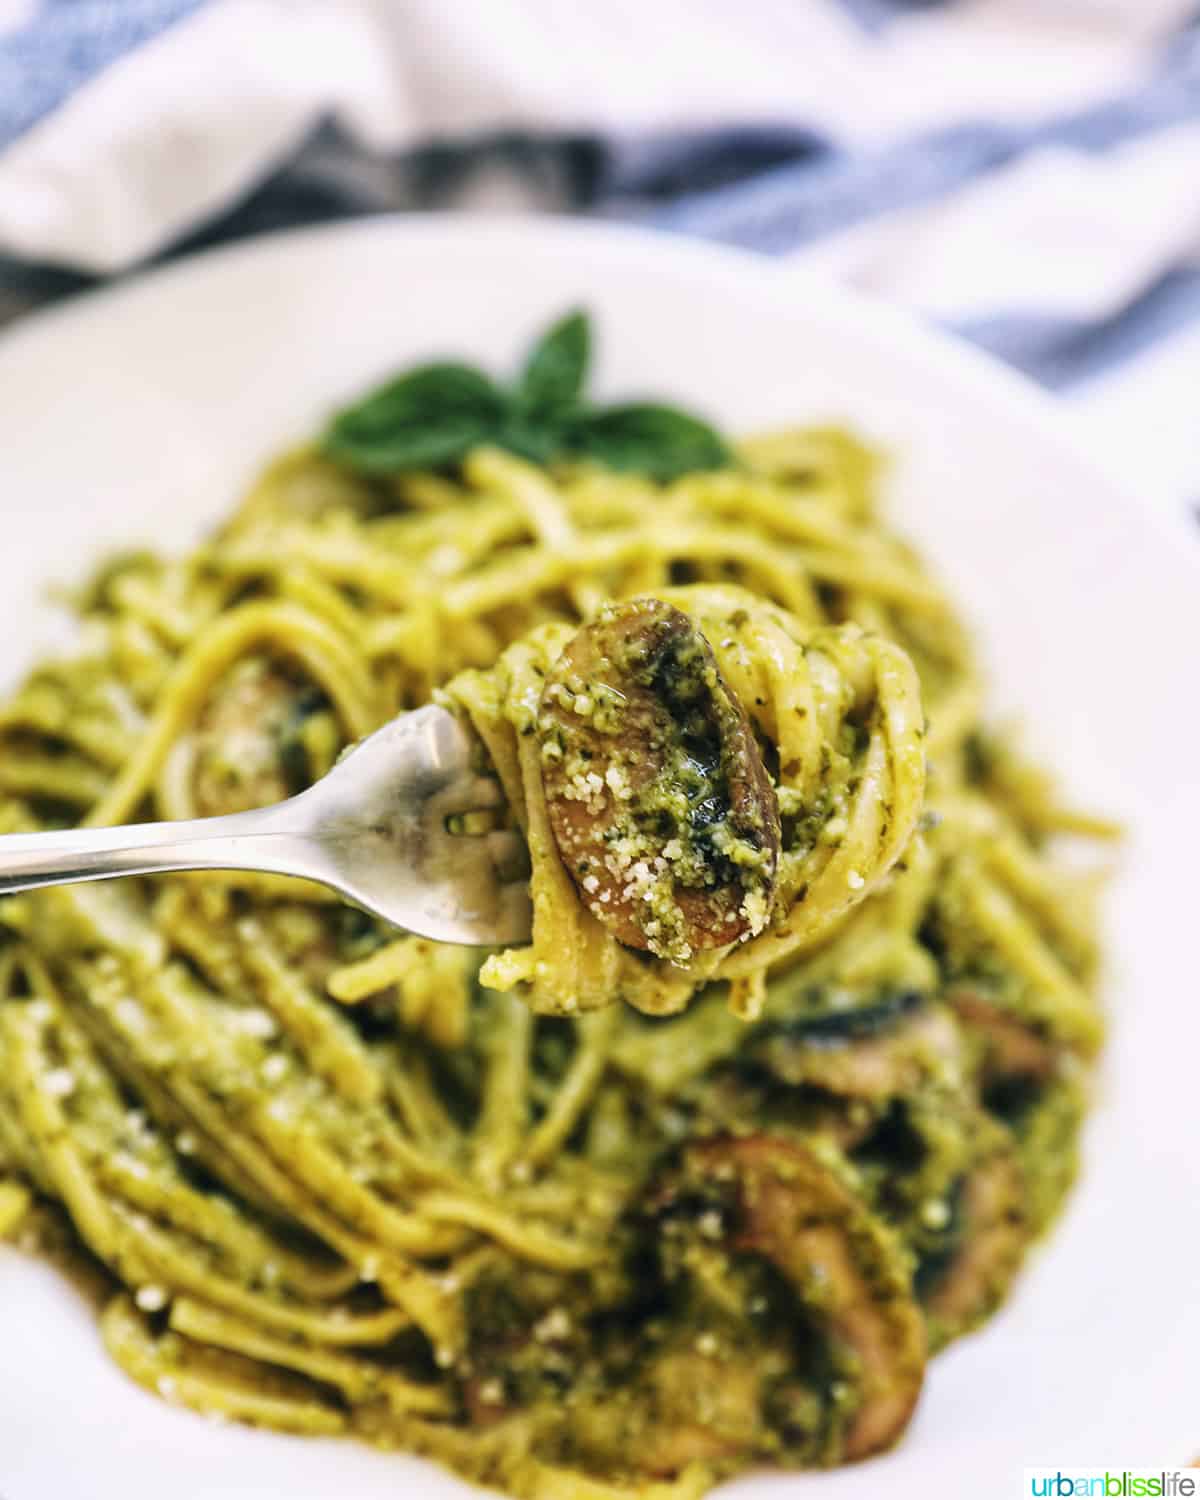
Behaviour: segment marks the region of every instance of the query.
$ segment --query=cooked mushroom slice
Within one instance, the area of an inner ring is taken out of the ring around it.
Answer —
[[[589,908],[623,943],[684,964],[699,950],[723,947],[763,929],[769,913],[780,846],[780,822],[775,794],[746,714],[720,674],[710,645],[687,615],[660,600],[645,598],[609,606],[573,638],[547,678],[537,715],[547,806],[559,852]]]
[[[798,1143],[763,1135],[717,1139],[688,1148],[681,1169],[658,1191],[657,1208],[662,1226],[664,1263],[678,1277],[699,1277],[714,1251],[722,1252],[727,1271],[755,1261],[779,1276],[804,1323],[785,1352],[789,1368],[773,1371],[768,1351],[779,1350],[779,1327],[766,1328],[767,1348],[755,1354],[753,1327],[733,1354],[731,1368],[759,1369],[762,1433],[746,1458],[773,1451],[785,1461],[808,1463],[861,1459],[894,1443],[908,1423],[920,1392],[925,1358],[924,1324],[911,1292],[907,1263],[894,1236],[813,1152]],[[713,1425],[703,1415],[712,1406],[712,1373],[707,1404],[698,1401],[692,1420],[683,1423],[676,1401],[675,1424],[662,1429],[646,1452],[647,1465],[661,1472],[663,1455],[712,1456]],[[734,1382],[739,1414],[746,1405],[743,1383]],[[733,1413],[723,1407],[727,1434]],[[708,1282],[721,1277],[709,1264]],[[692,1223],[685,1215],[696,1204]]]
[[[917,1282],[928,1321],[930,1349],[935,1352],[982,1322],[999,1306],[1019,1268],[1030,1237],[1030,1227],[1024,1203],[1025,1186],[1020,1164],[1007,1133],[997,1131],[963,1178],[956,1198],[954,1242],[948,1251],[923,1263],[918,1269]]]
[[[975,1044],[975,1076],[983,1108],[1014,1133],[1023,1179],[1022,1201],[1030,1236],[1040,1233],[1052,1221],[1075,1177],[1078,1163],[1076,1145],[1087,1102],[1087,1075],[1073,1049],[1044,1037],[1027,1019],[1004,1009],[997,1000],[975,989],[952,989],[946,996],[969,1040]]]
[[[945,998],[967,1031],[981,1046],[981,1080],[985,1088],[1001,1080],[1019,1077],[1039,1081],[1048,1079],[1055,1072],[1057,1049],[1036,1031],[1031,1024],[1002,1008],[999,1003],[978,991],[967,989],[954,989]]]
[[[879,1102],[898,1095],[913,1093],[946,1069],[957,1070],[961,1049],[957,1028],[943,1007],[925,1005],[917,994],[893,996],[868,1010],[832,1013],[824,1016],[763,1023],[749,1040],[745,1052],[784,1084],[813,1086],[837,1096]]]

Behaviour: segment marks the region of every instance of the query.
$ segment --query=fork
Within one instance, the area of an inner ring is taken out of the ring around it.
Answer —
[[[325,777],[297,796],[260,809],[208,818],[94,829],[75,829],[0,836],[0,894],[53,885],[183,870],[242,870],[299,877],[325,885],[358,906],[411,933],[439,941],[467,945],[492,945],[529,940],[531,916],[524,843],[514,831],[452,832],[450,824],[503,804],[499,782],[475,771],[477,742],[450,712],[431,705],[397,717],[346,753]]]

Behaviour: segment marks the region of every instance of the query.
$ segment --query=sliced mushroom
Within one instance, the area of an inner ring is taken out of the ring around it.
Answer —
[[[1085,1112],[1088,1092],[1086,1072],[1070,1047],[1045,1037],[1030,1020],[1003,1008],[998,1000],[975,989],[961,988],[948,992],[945,999],[957,1015],[966,1037],[976,1044],[975,1078],[983,1108],[1015,1136],[1022,1180],[1021,1197],[1028,1238],[1042,1232],[1057,1213],[1077,1171],[1077,1138]]]
[[[946,999],[968,1033],[982,1043],[982,1080],[985,1086],[1000,1079],[1018,1077],[1041,1081],[1051,1077],[1056,1068],[1057,1050],[1028,1023],[1002,1008],[997,1002],[977,991],[957,988],[946,995]]]
[[[700,950],[723,947],[762,930],[769,916],[780,846],[780,823],[775,793],[746,714],[719,672],[711,646],[688,615],[660,600],[644,598],[610,606],[573,638],[549,674],[541,697],[538,719],[548,811],[559,853],[589,908],[622,943],[684,964]]]
[[[688,1148],[681,1169],[658,1196],[660,1214],[676,1203],[702,1201],[701,1233],[710,1243],[717,1232],[731,1257],[762,1257],[785,1279],[803,1313],[828,1346],[828,1364],[838,1374],[813,1386],[797,1349],[794,1377],[774,1381],[774,1405],[819,1412],[824,1430],[813,1447],[811,1430],[805,1440],[778,1433],[775,1444],[800,1461],[855,1460],[876,1452],[896,1441],[911,1417],[922,1385],[925,1357],[924,1323],[911,1291],[907,1265],[897,1239],[818,1156],[799,1143],[762,1135],[716,1139]],[[681,1264],[696,1264],[695,1252],[687,1252]]]
[[[1020,1266],[1031,1232],[1024,1204],[1025,1184],[1018,1158],[1009,1141],[997,1139],[994,1145],[982,1153],[961,1182],[957,1212],[960,1228],[952,1250],[921,1267],[917,1276],[928,1321],[930,1346],[935,1351],[986,1319],[1003,1300]]]
[[[840,1097],[877,1101],[914,1092],[939,1071],[958,1068],[961,1049],[958,1031],[945,1008],[922,1005],[917,995],[907,1004],[884,1004],[867,1012],[835,1012],[831,1016],[762,1025],[751,1039],[746,1052],[784,1084],[814,1086]]]

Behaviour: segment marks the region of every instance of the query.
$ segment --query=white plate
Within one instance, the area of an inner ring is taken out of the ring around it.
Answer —
[[[1063,439],[1052,404],[1009,373],[887,311],[727,251],[606,228],[546,222],[378,221],[269,239],[199,258],[33,320],[0,341],[0,455],[4,520],[0,570],[0,672],[9,677],[34,647],[34,604],[45,581],[72,577],[99,551],[118,542],[182,543],[222,514],[260,458],[311,429],[332,404],[416,357],[451,351],[509,368],[533,331],[576,302],[594,311],[601,338],[600,384],[608,393],[661,393],[706,408],[730,428],[833,417],[849,419],[897,448],[891,510],[942,570],[981,633],[999,707],[1020,712],[1035,745],[1068,775],[1073,792],[1129,816],[1136,834],[1111,908],[1113,1033],[1103,1100],[1087,1138],[1086,1175],[1065,1219],[1001,1316],[934,1362],[916,1422],[897,1452],[856,1471],[741,1481],[738,1494],[846,1497],[877,1480],[892,1498],[1016,1496],[1024,1464],[1183,1464],[1200,1450],[1196,1357],[1200,1344],[1200,1200],[1192,1099],[1200,1040],[1195,951],[1200,728],[1200,571],[1194,538],[1165,530]],[[0,1494],[7,1500],[123,1499],[328,1500],[464,1495],[464,1488],[429,1466],[346,1443],[290,1439],[213,1425],[151,1399],[108,1367],[87,1312],[49,1270],[0,1251]]]

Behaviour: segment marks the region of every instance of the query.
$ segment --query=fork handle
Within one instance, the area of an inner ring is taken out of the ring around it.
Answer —
[[[0,836],[0,895],[47,886],[174,871],[199,870],[248,870],[321,879],[320,861],[292,800],[269,807],[211,818],[97,828],[82,828]]]

